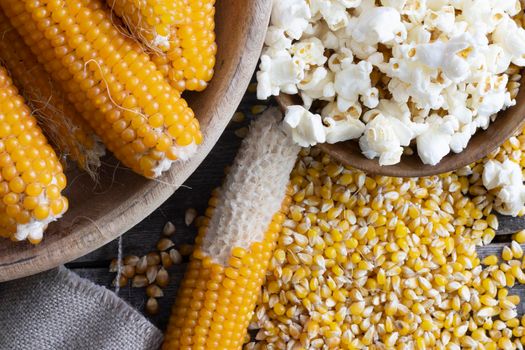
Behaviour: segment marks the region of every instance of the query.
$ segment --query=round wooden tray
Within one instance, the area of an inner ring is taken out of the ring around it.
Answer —
[[[24,242],[14,243],[5,240],[0,242],[0,282],[34,274],[73,260],[94,250],[109,242],[125,232],[146,217],[169,197],[183,183],[202,161],[214,145],[225,128],[241,99],[249,83],[258,61],[269,20],[272,0],[247,1],[241,0],[217,1],[216,28],[218,51],[215,76],[209,86],[203,93],[185,95],[199,120],[204,136],[204,141],[197,153],[189,162],[175,164],[170,171],[158,180],[147,180],[138,176],[121,166],[112,157],[106,157],[100,173],[99,183],[95,184],[87,175],[75,170],[67,171],[69,182],[66,194],[70,201],[70,208],[66,215],[57,222],[50,225],[41,244],[34,246]]]

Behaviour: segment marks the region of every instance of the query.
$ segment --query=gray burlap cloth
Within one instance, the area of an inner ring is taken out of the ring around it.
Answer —
[[[83,350],[158,349],[162,340],[162,333],[142,315],[111,291],[95,284],[62,267],[54,270],[23,279],[0,284],[0,350]]]

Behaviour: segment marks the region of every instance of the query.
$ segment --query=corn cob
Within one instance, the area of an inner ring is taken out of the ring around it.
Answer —
[[[155,51],[166,51],[170,46],[170,42],[171,26],[184,20],[182,16],[184,12],[180,10],[184,5],[184,0],[106,0],[107,4],[110,6],[117,16],[121,17],[127,26],[135,36],[141,40],[145,45]]]
[[[182,349],[240,349],[247,333],[247,329],[279,231],[291,198],[285,194],[289,176],[299,150],[278,127],[276,117],[269,112],[254,123],[250,133],[244,141],[220,193],[216,192],[210,201],[205,226],[200,227],[196,243],[197,247],[192,257],[173,310],[165,339],[163,350]]]
[[[21,37],[11,25],[4,13],[0,9],[0,32],[2,36],[0,43],[0,60],[4,63],[16,85],[22,89],[22,93],[34,111],[38,121],[47,136],[64,156],[69,156],[78,163],[79,167],[87,171],[91,176],[95,176],[97,169],[100,165],[100,157],[104,155],[104,147],[98,140],[93,130],[65,98],[62,93],[28,47],[24,43]]]
[[[204,90],[214,74],[215,58],[217,47],[215,40],[215,24],[214,20],[215,10],[215,0],[189,0],[187,5],[183,7],[185,22],[171,27],[170,43],[169,48],[166,54],[153,53],[152,59],[163,73],[167,76],[171,84],[180,91],[189,90],[200,91]]]
[[[157,177],[177,159],[185,160],[191,156],[202,139],[198,121],[179,92],[171,87],[137,43],[121,34],[112,24],[110,15],[100,2],[93,0],[52,0],[44,2],[4,0],[0,4],[14,26],[45,68],[60,84],[69,99],[82,114],[92,116],[87,120],[106,146],[122,163],[138,173],[150,178]]]
[[[66,187],[66,178],[62,171],[62,166],[54,151],[49,145],[28,108],[14,86],[5,68],[0,67],[0,169],[1,173],[0,188],[0,235],[15,240],[22,240],[26,239],[35,244],[41,241],[44,229],[50,222],[54,221],[66,211],[68,205],[66,198],[62,196],[61,191]]]

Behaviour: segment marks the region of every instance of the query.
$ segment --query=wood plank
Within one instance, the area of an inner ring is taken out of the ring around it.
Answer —
[[[476,250],[480,259],[482,259],[489,255],[495,255],[502,260],[501,257],[501,252],[504,246],[510,246],[510,242],[504,242],[498,243],[500,242],[496,243],[492,243],[486,246],[480,246],[476,248]],[[522,249],[525,251],[525,244],[521,244]]]
[[[499,224],[499,228],[497,232],[498,235],[506,235],[514,233],[521,230],[525,229],[525,217],[513,217],[501,215],[498,215]]]

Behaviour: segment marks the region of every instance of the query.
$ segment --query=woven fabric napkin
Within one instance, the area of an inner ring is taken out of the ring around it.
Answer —
[[[105,350],[133,350],[158,349],[162,340],[162,333],[142,315],[111,291],[79,276],[63,267],[33,276],[0,284],[0,350]]]

